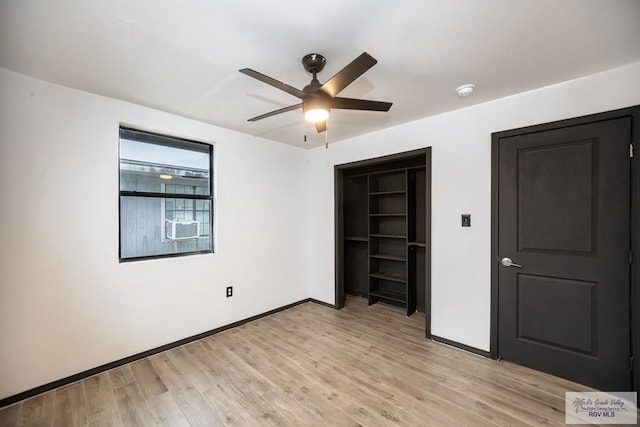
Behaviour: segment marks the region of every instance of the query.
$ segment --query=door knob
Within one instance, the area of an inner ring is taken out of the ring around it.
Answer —
[[[513,262],[510,258],[506,257],[501,260],[501,264],[506,267],[513,267],[522,268],[522,265],[514,263]]]

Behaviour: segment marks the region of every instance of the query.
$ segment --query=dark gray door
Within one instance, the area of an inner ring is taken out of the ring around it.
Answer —
[[[631,389],[630,355],[629,215],[630,209],[630,165],[631,119],[627,117],[508,137],[499,139],[498,252],[498,354],[502,358],[603,390],[620,391]]]

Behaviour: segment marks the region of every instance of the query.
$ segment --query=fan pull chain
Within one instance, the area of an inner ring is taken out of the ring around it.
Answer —
[[[307,143],[308,125],[308,124],[304,117],[304,113],[302,119],[303,117],[304,129],[303,142]],[[303,110],[304,112],[304,109]]]
[[[328,149],[328,132],[329,130],[328,121],[327,119],[325,126],[326,126],[325,133],[325,149]]]

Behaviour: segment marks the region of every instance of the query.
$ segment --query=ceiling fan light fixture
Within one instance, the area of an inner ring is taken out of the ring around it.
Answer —
[[[307,109],[305,113],[305,119],[310,122],[314,123],[321,122],[327,120],[329,116],[329,112],[326,108],[322,107],[315,107],[317,108]]]
[[[315,123],[322,122],[327,120],[329,116],[329,110],[328,103],[323,99],[319,99],[310,99],[305,103],[304,114],[306,120],[310,122]]]

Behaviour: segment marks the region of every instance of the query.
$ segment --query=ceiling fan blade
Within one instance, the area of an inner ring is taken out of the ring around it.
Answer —
[[[389,111],[393,103],[386,102],[358,99],[347,98],[337,97],[331,100],[331,108],[338,109],[363,110],[376,111]]]
[[[262,82],[270,85],[288,93],[298,98],[303,99],[306,94],[302,91],[298,89],[277,80],[267,76],[254,70],[247,68],[238,70],[242,73],[249,76],[254,78]]]
[[[316,122],[315,125],[316,129],[318,133],[321,133],[327,130],[327,125],[326,121],[322,121],[320,122]]]
[[[334,97],[345,88],[377,63],[378,61],[365,52],[358,57],[332,77],[328,81],[322,85],[321,90],[333,97]]]
[[[253,122],[266,118],[279,114],[286,112],[295,110],[302,107],[302,103],[294,105],[293,105],[276,110],[257,116],[250,119],[247,121]]]

